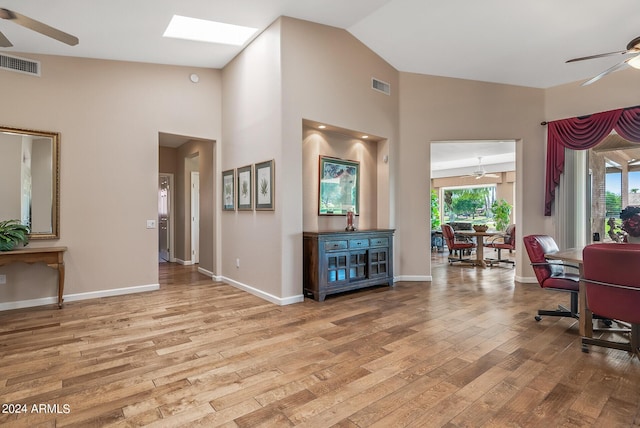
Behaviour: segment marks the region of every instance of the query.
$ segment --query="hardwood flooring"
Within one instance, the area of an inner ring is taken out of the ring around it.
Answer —
[[[0,425],[8,427],[176,426],[275,427],[379,427],[404,426],[427,427],[640,427],[640,361],[624,351],[593,347],[589,354],[582,353],[576,320],[548,317],[537,323],[534,319],[535,310],[569,302],[566,294],[541,290],[536,284],[514,284],[514,270],[509,267],[478,268],[443,264],[442,255],[434,254],[433,283],[398,283],[394,288],[380,287],[332,297],[321,303],[310,300],[281,308],[228,285],[210,280],[192,268],[163,263],[160,268],[160,291],[67,303],[62,311],[52,306],[0,312]]]

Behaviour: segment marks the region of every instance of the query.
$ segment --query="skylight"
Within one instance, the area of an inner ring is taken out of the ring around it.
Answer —
[[[211,21],[200,19],[174,15],[163,35],[165,37],[207,42],[240,46],[242,45],[254,35],[257,29],[253,28]]]

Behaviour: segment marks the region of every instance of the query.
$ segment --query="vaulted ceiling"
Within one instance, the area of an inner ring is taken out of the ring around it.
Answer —
[[[81,42],[76,46],[68,46],[5,20],[0,20],[0,29],[15,46],[1,49],[8,53],[24,52],[203,67],[222,68],[243,48],[163,38],[162,34],[174,14],[254,27],[262,30],[280,16],[289,16],[345,29],[400,71],[542,88],[588,79],[622,60],[620,56],[566,64],[567,59],[600,53],[623,50],[628,42],[640,34],[640,9],[636,0],[617,0],[613,2],[598,0],[543,0],[524,2],[508,0],[447,0],[133,0],[63,0],[49,1],[1,0],[0,7],[10,9],[77,36]]]

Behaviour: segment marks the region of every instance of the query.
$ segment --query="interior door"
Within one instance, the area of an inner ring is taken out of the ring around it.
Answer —
[[[199,263],[199,191],[199,172],[191,172],[191,233],[192,263],[195,264]]]
[[[171,189],[169,176],[160,174],[159,179],[158,215],[159,247],[159,262],[166,262],[170,261],[170,194]]]

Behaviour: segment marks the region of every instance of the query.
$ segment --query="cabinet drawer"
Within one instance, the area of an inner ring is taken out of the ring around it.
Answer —
[[[389,241],[388,238],[384,237],[385,238],[372,238],[370,241],[370,246],[374,247],[383,246],[387,246],[389,245]]]
[[[348,245],[346,240],[337,240],[335,241],[326,241],[325,244],[325,251],[342,250],[348,249]]]
[[[354,240],[350,240],[349,243],[349,248],[352,249],[363,248],[367,248],[369,245],[369,240],[367,239],[358,239]]]

